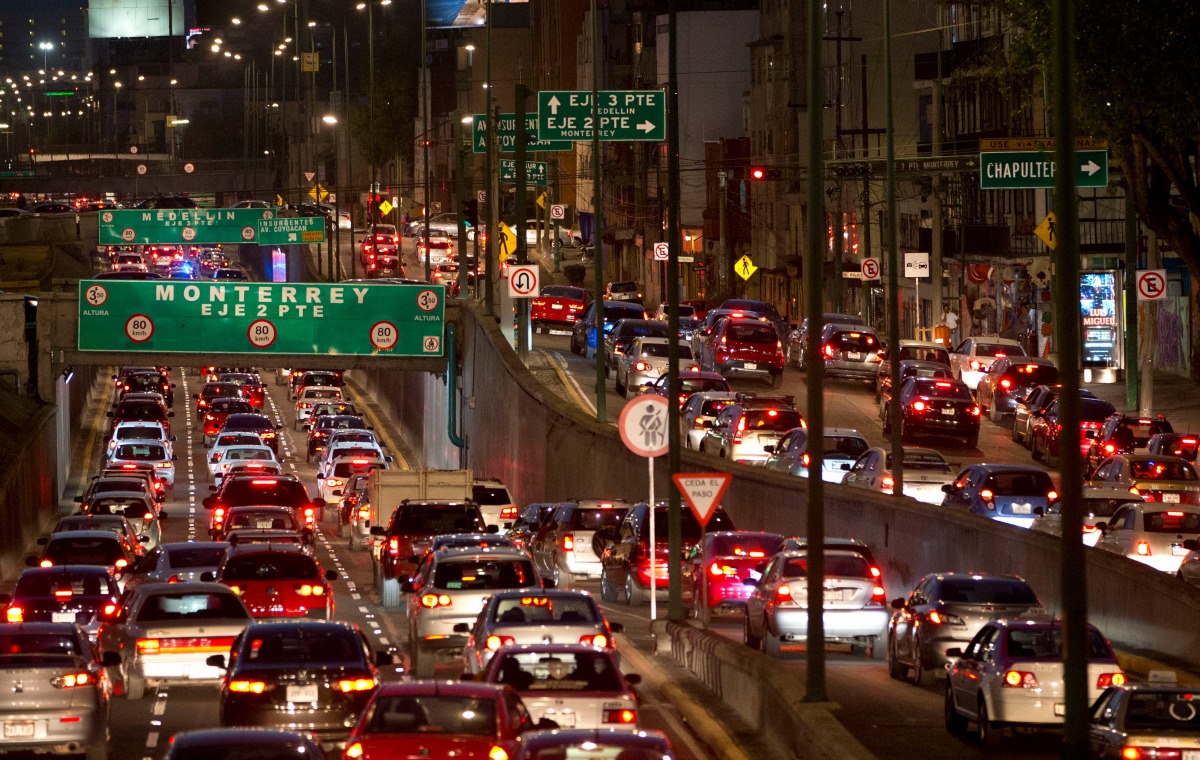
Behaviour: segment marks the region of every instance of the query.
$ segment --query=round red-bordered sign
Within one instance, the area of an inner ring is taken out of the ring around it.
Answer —
[[[1137,273],[1136,282],[1139,297],[1143,300],[1157,300],[1166,296],[1166,282],[1164,277],[1158,270],[1144,270]]]
[[[383,351],[390,351],[397,345],[399,335],[398,330],[395,324],[386,320],[380,321],[372,325],[369,336],[371,344],[378,350]]]
[[[184,241],[188,241],[189,242],[195,239],[196,235],[196,230],[191,227],[184,227],[181,232],[181,235]]]
[[[102,305],[107,301],[108,295],[106,288],[98,284],[92,284],[85,291],[84,297],[86,302],[91,306],[98,307]]]
[[[248,340],[254,348],[265,349],[271,347],[277,339],[277,330],[274,324],[268,320],[264,319],[257,319],[249,325],[247,333]]]
[[[669,447],[667,430],[668,420],[668,401],[660,395],[641,395],[625,405],[617,422],[621,438],[629,450],[640,457],[657,457],[667,454]]]
[[[423,290],[417,295],[416,302],[418,306],[422,311],[429,312],[437,308],[440,299],[437,292],[433,290]]]
[[[128,319],[125,325],[125,333],[128,339],[136,343],[143,343],[149,340],[152,336],[154,332],[154,326],[150,317],[144,314],[135,314]]]

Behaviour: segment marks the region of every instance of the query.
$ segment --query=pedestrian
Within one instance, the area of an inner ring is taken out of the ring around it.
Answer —
[[[958,316],[951,307],[950,303],[944,303],[943,308],[942,322],[949,329],[950,335],[950,347],[957,346],[959,340],[958,331]]]

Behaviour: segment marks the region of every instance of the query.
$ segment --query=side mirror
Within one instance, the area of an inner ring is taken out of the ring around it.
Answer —
[[[556,587],[556,582],[551,578],[545,578],[541,580],[541,584],[544,589],[552,589]]]
[[[214,496],[207,496],[202,501],[202,506],[207,509],[212,509],[214,501]]]
[[[112,435],[106,435],[102,437],[105,442],[109,441],[112,439]]]
[[[945,651],[946,657],[961,657],[963,654],[963,650],[959,647],[953,647]]]
[[[623,633],[624,629],[624,624],[617,622],[610,622],[609,625],[610,632],[614,634],[619,633]]]
[[[896,598],[890,601],[891,608],[897,610],[903,609],[906,605],[906,600],[903,598]]]
[[[388,463],[394,463],[394,457],[393,457],[389,455],[385,457],[385,461]]]
[[[636,686],[642,682],[642,678],[639,674],[633,673],[625,675],[625,682],[630,686]]]
[[[1045,514],[1044,508],[1040,506],[1036,506],[1038,507],[1034,507],[1032,511],[1034,515],[1041,516]]]
[[[111,411],[107,411],[106,414],[106,416],[110,418],[113,417],[113,412]]]
[[[44,537],[41,537],[36,540],[37,545],[44,546],[48,544],[48,538]]]
[[[282,430],[283,428],[282,424],[275,424],[273,428],[277,431]]]
[[[1098,521],[1095,526],[1101,533],[1107,530],[1108,526],[1107,522],[1103,521]]]
[[[215,574],[211,571],[206,571],[201,574],[200,579],[203,582],[213,582],[215,579]]]
[[[171,459],[171,461],[175,462],[178,461],[178,457],[175,455],[173,455]]]
[[[526,730],[551,730],[559,728],[559,724],[556,722],[547,718],[542,718],[537,721],[538,722]]]
[[[169,418],[173,418],[175,416],[175,412],[174,411],[170,411],[166,414]]]
[[[499,532],[499,525],[487,525],[484,532],[491,534],[495,534]]]
[[[75,496],[73,500],[76,503],[80,503],[81,505],[84,501],[84,498],[81,496]]]
[[[192,394],[191,398],[194,400],[199,400],[199,394],[197,393],[193,394]]]
[[[311,431],[312,427],[310,424],[306,423],[301,428],[305,431]]]
[[[949,484],[946,484],[941,487],[941,489],[944,493],[951,494],[956,490],[953,483]]]
[[[225,656],[220,654],[215,654],[209,656],[205,661],[208,666],[222,669],[226,668]]]
[[[386,536],[386,529],[382,526],[372,526],[370,529],[370,535],[375,536]]]
[[[751,577],[748,577],[742,580],[742,584],[745,586],[755,587],[759,585],[759,580]]]
[[[168,436],[168,439],[172,442],[176,442],[177,438],[173,433],[172,435]]]
[[[762,447],[765,453],[771,454],[775,453],[776,447],[775,445],[766,445]]]
[[[101,656],[101,665],[108,667],[115,667],[120,665],[121,661],[121,657],[119,653],[115,652],[104,652]]]
[[[453,626],[453,632],[458,633],[470,633],[470,624],[466,623],[458,623]]]
[[[138,536],[139,543],[150,543],[150,537],[144,534]]]
[[[415,587],[411,579],[405,579],[401,581],[401,590],[405,593],[412,593],[415,591]]]
[[[323,508],[327,505],[326,501],[322,498],[318,497],[318,498],[313,499],[312,503],[314,507],[319,508]]]

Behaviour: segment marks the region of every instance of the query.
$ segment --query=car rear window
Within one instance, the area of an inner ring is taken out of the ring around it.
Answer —
[[[303,393],[303,398],[307,400],[316,399],[323,399],[340,398],[341,394],[340,390],[332,388],[325,389],[317,388],[308,388]]]
[[[257,430],[274,431],[274,425],[269,418],[264,415],[250,413],[238,414],[234,414],[227,418],[224,427],[225,430]]]
[[[701,415],[711,416],[715,417],[727,406],[732,402],[726,399],[708,399],[703,402],[700,412]]]
[[[577,507],[572,510],[567,527],[574,530],[589,531],[595,531],[607,527],[616,527],[629,509],[624,507],[597,508],[583,507]]]
[[[637,292],[637,286],[635,282],[627,281],[623,282],[615,282],[611,283],[610,288],[612,292]]]
[[[317,630],[300,628],[295,630],[258,632],[245,643],[243,651],[247,662],[261,665],[272,664],[283,664],[290,667],[307,662],[326,664],[341,663],[349,665],[361,664],[364,659],[363,645],[352,630],[336,628],[324,628]]]
[[[117,428],[115,432],[115,437],[119,440],[157,440],[162,438],[164,434],[161,427],[140,425],[141,426],[122,426]]]
[[[1200,533],[1200,514],[1193,513],[1176,510],[1169,510],[1158,512],[1143,512],[1143,523],[1144,531],[1150,533]]]
[[[988,477],[984,485],[998,496],[1016,496],[1045,495],[1054,488],[1052,481],[1046,472],[1038,470],[1029,471],[995,472]]]
[[[1024,356],[1025,353],[1022,347],[1018,345],[1000,344],[977,343],[975,347],[975,354],[978,356]]]
[[[333,477],[340,478],[347,478],[354,474],[366,472],[371,469],[386,466],[381,460],[375,459],[372,459],[359,462],[352,461],[344,462],[338,462],[333,469]]]
[[[600,651],[583,651],[579,652],[556,652],[552,653],[524,652],[506,655],[499,665],[497,681],[508,685],[520,692],[563,691],[590,691],[619,692],[624,690],[623,679],[607,654]]]
[[[201,395],[204,398],[214,398],[220,396],[240,395],[241,391],[240,386],[234,383],[208,383],[202,388]]]
[[[701,527],[690,510],[686,510],[681,513],[681,527],[683,540],[691,542],[697,541],[701,534]],[[666,543],[669,529],[669,523],[668,510],[661,508],[656,508],[654,512],[655,518],[656,541],[660,543]],[[712,514],[706,529],[711,532],[735,530],[733,522],[723,510],[719,509]],[[641,538],[649,539],[649,520],[643,520],[641,524]]]
[[[182,592],[149,595],[137,613],[137,621],[142,622],[155,622],[221,619],[249,619],[250,615],[234,593],[205,592],[200,593]]]
[[[1194,735],[1200,731],[1200,697],[1191,692],[1157,691],[1140,688],[1136,691],[1127,693],[1128,707],[1125,720],[1125,730],[1129,732],[1149,733],[1178,732],[1184,732],[1178,735]]]
[[[759,431],[788,431],[801,425],[800,415],[796,411],[783,409],[768,409],[764,410],[747,410],[744,416],[746,422],[744,430],[748,432]]]
[[[1008,656],[1011,658],[1061,661],[1063,657],[1063,633],[1061,628],[1030,627],[1006,630]],[[1097,630],[1091,629],[1089,639],[1089,659],[1115,659],[1107,643]]]
[[[493,611],[495,622],[506,625],[553,622],[594,624],[598,622],[599,616],[594,606],[587,598],[580,596],[523,596],[500,600]]]
[[[216,413],[226,413],[224,414],[247,412],[252,408],[249,403],[243,400],[234,398],[218,398],[213,400],[209,406],[209,411]]]
[[[832,436],[828,435],[824,437],[825,455],[843,458],[847,457],[856,459],[866,452],[870,448],[864,439],[853,436]]]
[[[748,533],[744,534],[714,537],[712,544],[712,552],[714,556],[731,557],[758,558],[770,557],[775,553],[781,543],[782,537],[777,534],[766,534]]]
[[[496,706],[492,698],[478,698],[463,696],[421,696],[397,695],[380,697],[375,703],[367,723],[366,733],[432,734],[466,736],[495,737],[497,729]]]
[[[436,588],[450,590],[473,590],[519,588],[537,584],[537,578],[532,565],[528,560],[491,558],[470,558],[439,562],[435,568],[433,584]]]
[[[258,445],[262,442],[257,434],[240,433],[238,434],[223,434],[219,436],[214,447],[223,447],[239,445]]]
[[[226,547],[188,547],[172,547],[164,550],[168,555],[169,563],[172,568],[216,567],[224,556]]]
[[[1184,462],[1177,462],[1157,460],[1130,460],[1129,465],[1131,474],[1135,479],[1193,481],[1198,479],[1196,471],[1191,465]]]
[[[1168,435],[1160,439],[1159,452],[1190,459],[1195,459],[1200,445],[1200,440],[1196,436]]]
[[[141,519],[147,511],[151,509],[144,499],[128,498],[96,498],[89,503],[87,509],[89,515],[109,515],[126,516],[132,519]]]
[[[150,443],[140,443],[136,444],[122,444],[117,446],[113,458],[137,461],[159,461],[167,459],[166,451],[162,445]]]
[[[0,635],[0,663],[8,667],[31,665],[64,657],[75,657],[82,656],[78,642],[74,636],[63,634],[37,633],[12,633]]]
[[[915,393],[921,396],[945,399],[972,401],[974,400],[970,390],[965,384],[932,378],[918,378],[913,381]]]
[[[635,306],[631,306],[618,301],[605,301],[604,306],[604,322],[608,325],[615,325],[615,323],[623,319],[644,319],[646,315],[644,309]]]
[[[641,356],[667,358],[670,345],[663,343],[647,343],[642,345],[641,350]],[[692,359],[692,354],[690,346],[679,345],[679,359]]]
[[[115,419],[162,419],[166,416],[160,404],[156,402],[146,401],[128,401],[120,402],[114,414]]]
[[[392,520],[393,533],[435,535],[449,533],[474,532],[483,532],[486,527],[477,506],[406,505],[398,508]]]
[[[341,381],[339,376],[334,373],[321,373],[311,372],[306,374],[302,379],[301,384],[307,386],[341,386]]]
[[[746,325],[742,324],[734,324],[729,326],[726,332],[726,337],[731,341],[756,345],[773,345],[779,340],[778,335],[774,328],[769,325],[763,324]]]
[[[1103,421],[1116,412],[1112,404],[1105,401],[1097,399],[1080,398],[1081,421]],[[1057,412],[1057,401],[1055,411]]]
[[[688,394],[707,391],[713,391],[728,392],[730,388],[728,382],[723,379],[693,379],[681,378],[680,383],[682,393]],[[728,401],[724,401],[723,404],[728,404]]]
[[[826,550],[824,558],[824,571],[826,577],[873,578],[870,565],[865,558],[858,554],[842,553]],[[783,571],[783,578],[802,578],[807,577],[807,557],[787,558]]]
[[[1031,363],[1027,364],[1015,364],[1010,366],[1002,376],[1026,385],[1037,384],[1041,385],[1058,383],[1059,372],[1056,366]]]
[[[949,365],[950,361],[949,357],[949,353],[946,349],[926,347],[921,347],[907,346],[900,349],[900,360],[913,360],[937,363]]]
[[[472,500],[481,505],[506,505],[512,503],[510,495],[506,488],[475,485],[472,489]]]
[[[863,353],[877,351],[879,347],[878,342],[874,336],[868,333],[858,331],[834,332],[830,337],[829,342],[834,348],[842,351],[857,352]]]
[[[302,554],[287,552],[266,552],[257,551],[229,558],[221,572],[221,581],[270,581],[293,580],[311,580],[319,577],[319,568],[312,558]]]
[[[1039,603],[1036,595],[1026,583],[1014,579],[1002,578],[974,577],[952,578],[948,577],[941,580],[939,596],[942,601],[953,603],[974,604],[1024,604],[1035,605]]]
[[[582,289],[563,286],[546,286],[541,289],[540,293],[541,297],[559,298],[563,298],[582,301],[584,298],[584,292]]]
[[[107,537],[85,538],[77,537],[50,539],[43,557],[59,565],[63,564],[112,565],[119,559],[126,557],[117,537]]]
[[[231,509],[228,518],[228,528],[249,528],[261,530],[295,530],[296,526],[291,510],[266,509],[262,510],[244,510],[240,508]]]
[[[221,493],[221,500],[230,506],[246,504],[275,505],[293,507],[307,506],[310,501],[304,485],[298,481],[275,478],[245,478],[232,481]]]
[[[27,574],[19,578],[13,593],[14,599],[24,599],[46,597],[52,597],[67,601],[73,596],[116,596],[120,594],[120,590],[110,577],[95,572],[83,574],[56,573],[52,575],[43,573]]]

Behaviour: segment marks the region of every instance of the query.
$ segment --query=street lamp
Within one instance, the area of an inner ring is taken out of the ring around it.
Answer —
[[[38,44],[38,48],[43,52],[43,69],[47,68],[48,64],[48,52],[55,47],[53,43],[43,41]]]

